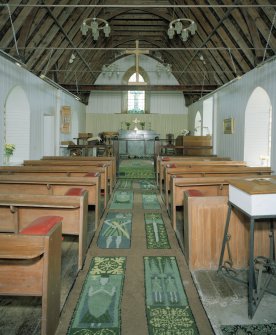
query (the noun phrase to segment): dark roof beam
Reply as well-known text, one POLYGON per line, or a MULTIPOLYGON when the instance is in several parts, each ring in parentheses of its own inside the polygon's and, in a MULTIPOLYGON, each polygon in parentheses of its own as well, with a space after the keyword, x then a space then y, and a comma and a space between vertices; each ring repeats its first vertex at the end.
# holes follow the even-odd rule
MULTIPOLYGON (((207 38, 202 44, 200 47, 202 48, 202 47, 206 46, 206 45, 212 38, 215 33, 216 35, 217 30, 229 16, 231 12, 233 9, 233 7, 230 7, 226 12, 219 22, 218 23, 216 27, 215 27, 211 33, 207 38)), ((189 62, 186 66, 183 72, 189 67, 193 60, 196 56, 198 53, 197 51, 194 56, 189 62)), ((234 3, 234 5, 239 1, 237 0, 235 0, 234 3)))

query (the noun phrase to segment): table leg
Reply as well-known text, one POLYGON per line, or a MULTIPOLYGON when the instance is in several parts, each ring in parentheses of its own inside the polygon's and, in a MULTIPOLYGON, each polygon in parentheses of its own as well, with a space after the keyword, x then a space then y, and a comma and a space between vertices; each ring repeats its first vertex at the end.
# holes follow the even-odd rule
POLYGON ((249 252, 249 265, 248 286, 248 315, 251 320, 253 316, 256 309, 256 303, 254 299, 254 291, 256 288, 256 282, 254 266, 254 230, 255 220, 251 216, 250 221, 250 231, 249 252))
POLYGON ((222 267, 223 259, 226 245, 227 241, 227 236, 229 227, 230 219, 232 210, 232 206, 229 202, 228 207, 228 209, 226 221, 225 226, 224 235, 222 245, 221 252, 220 256, 219 263, 218 271, 220 271, 222 267))

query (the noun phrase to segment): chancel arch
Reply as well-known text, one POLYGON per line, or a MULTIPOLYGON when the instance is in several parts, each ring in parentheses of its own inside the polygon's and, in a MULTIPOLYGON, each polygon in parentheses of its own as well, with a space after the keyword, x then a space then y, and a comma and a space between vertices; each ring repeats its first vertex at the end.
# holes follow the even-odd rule
POLYGON ((271 102, 269 96, 265 90, 261 87, 257 87, 252 93, 248 101, 246 108, 245 114, 244 145, 244 159, 249 165, 266 166, 270 166, 271 154, 271 141, 272 119, 272 107, 271 102))
POLYGON ((15 86, 9 93, 7 97, 5 105, 4 124, 4 144, 14 144, 15 148, 14 152, 10 159, 10 163, 19 163, 24 160, 29 159, 30 155, 30 107, 28 98, 23 88, 19 86, 15 86))

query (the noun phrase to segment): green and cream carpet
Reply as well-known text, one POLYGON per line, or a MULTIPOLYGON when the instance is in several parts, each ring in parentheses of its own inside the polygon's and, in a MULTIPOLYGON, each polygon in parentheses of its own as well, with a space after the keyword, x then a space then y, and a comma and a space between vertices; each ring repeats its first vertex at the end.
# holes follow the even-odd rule
POLYGON ((133 160, 124 160, 120 162, 119 169, 119 178, 129 179, 154 179, 155 176, 153 162, 152 160, 139 159, 135 159, 133 160))
POLYGON ((73 307, 70 316, 63 318, 57 334, 80 335, 181 335, 212 334, 212 330, 199 299, 192 280, 168 217, 164 204, 159 195, 156 187, 152 162, 147 161, 145 166, 141 160, 136 160, 132 162, 124 162, 119 171, 119 175, 124 177, 118 179, 116 186, 98 230, 89 249, 84 269, 80 273, 73 293, 68 302, 73 307), (132 172, 126 172, 131 167, 132 172))

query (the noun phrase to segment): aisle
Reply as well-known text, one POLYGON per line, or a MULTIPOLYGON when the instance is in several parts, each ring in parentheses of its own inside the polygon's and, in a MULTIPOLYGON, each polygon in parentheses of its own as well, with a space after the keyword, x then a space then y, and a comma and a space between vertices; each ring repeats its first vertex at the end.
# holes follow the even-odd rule
MULTIPOLYGON (((108 209, 104 215, 99 228, 88 251, 84 269, 80 272, 75 285, 69 297, 65 308, 62 314, 60 324, 56 334, 66 334, 92 260, 94 261, 108 257, 126 258, 121 305, 121 335, 127 335, 162 334, 166 335, 199 334, 213 334, 208 320, 200 302, 188 269, 168 217, 164 204, 158 194, 154 179, 119 179, 113 196, 108 205, 108 209), (151 315, 151 332, 148 331, 148 324, 147 320, 151 315), (178 269, 181 277, 178 276, 178 269), (195 326, 193 315, 196 322, 195 326), (184 293, 183 284, 186 294, 184 293)), ((94 328, 100 327, 92 332, 78 331, 73 331, 78 323, 72 324, 72 334, 120 334, 120 331, 101 329, 101 324, 96 325, 92 322, 94 328)), ((75 314, 73 319, 77 320, 75 314)))

